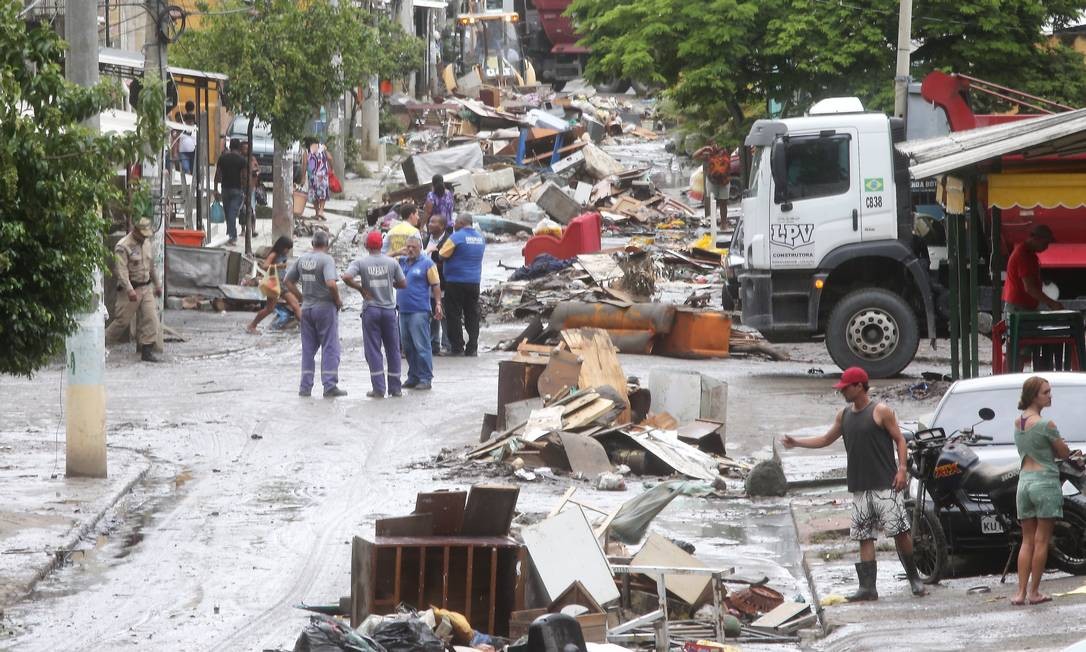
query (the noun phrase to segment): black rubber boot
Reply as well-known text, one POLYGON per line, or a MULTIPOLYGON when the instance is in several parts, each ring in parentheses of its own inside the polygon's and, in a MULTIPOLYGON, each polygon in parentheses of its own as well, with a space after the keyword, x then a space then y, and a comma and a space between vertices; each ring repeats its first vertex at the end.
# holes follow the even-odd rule
POLYGON ((926 590, 917 570, 913 554, 904 555, 906 554, 899 553, 899 559, 903 567, 912 592, 914 596, 922 596, 926 595, 926 590))
POLYGON ((156 355, 152 349, 152 345, 143 345, 141 353, 141 360, 145 362, 149 362, 156 363, 162 362, 161 358, 156 355))
POLYGON ((877 560, 860 562, 855 564, 857 574, 859 581, 859 588, 857 592, 847 597, 848 602, 867 601, 874 601, 878 599, 876 587, 877 567, 877 560))

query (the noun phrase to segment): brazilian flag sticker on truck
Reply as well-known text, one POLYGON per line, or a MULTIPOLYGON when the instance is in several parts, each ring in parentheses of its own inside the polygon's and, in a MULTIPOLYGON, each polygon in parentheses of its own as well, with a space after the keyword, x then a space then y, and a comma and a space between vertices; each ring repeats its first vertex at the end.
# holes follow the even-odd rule
POLYGON ((883 192, 885 189, 883 178, 864 178, 864 191, 867 193, 874 193, 883 192))

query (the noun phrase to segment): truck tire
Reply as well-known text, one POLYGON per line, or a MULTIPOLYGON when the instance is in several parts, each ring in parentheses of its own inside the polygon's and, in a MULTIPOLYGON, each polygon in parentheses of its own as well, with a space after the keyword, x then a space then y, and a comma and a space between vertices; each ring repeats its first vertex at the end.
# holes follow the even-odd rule
POLYGON ((887 290, 876 288, 865 288, 851 292, 841 299, 831 312, 826 330, 826 346, 833 361, 842 369, 854 366, 862 367, 871 378, 885 378, 897 375, 912 361, 919 345, 919 331, 916 316, 908 304, 899 296, 887 290))

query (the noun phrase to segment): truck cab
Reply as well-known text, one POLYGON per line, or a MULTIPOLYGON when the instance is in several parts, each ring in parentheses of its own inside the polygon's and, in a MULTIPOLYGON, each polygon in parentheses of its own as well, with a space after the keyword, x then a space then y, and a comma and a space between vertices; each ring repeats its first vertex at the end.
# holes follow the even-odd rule
POLYGON ((874 378, 896 375, 912 360, 919 343, 921 322, 934 333, 934 310, 925 248, 914 240, 909 178, 905 160, 892 146, 904 137, 904 124, 879 113, 855 111, 859 103, 833 101, 821 113, 817 104, 808 117, 755 122, 745 142, 752 150, 752 168, 742 202, 743 224, 738 254, 744 262, 736 270, 744 324, 756 328, 771 341, 804 341, 823 336, 831 357, 840 367, 861 366, 874 378))

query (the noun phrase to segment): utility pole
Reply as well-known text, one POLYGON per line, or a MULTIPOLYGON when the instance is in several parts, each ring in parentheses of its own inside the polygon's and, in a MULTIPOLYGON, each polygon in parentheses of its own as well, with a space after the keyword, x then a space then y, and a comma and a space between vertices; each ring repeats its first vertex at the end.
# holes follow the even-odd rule
MULTIPOLYGON (((152 220, 154 231, 152 242, 155 269, 159 279, 164 279, 164 261, 165 231, 169 217, 165 214, 163 150, 153 152, 146 152, 147 157, 143 166, 145 180, 149 183, 152 197, 152 220)), ((166 81, 168 75, 167 70, 165 48, 160 35, 160 23, 166 9, 165 0, 151 0, 145 5, 144 80, 145 88, 150 80, 166 81)), ((162 318, 160 319, 156 347, 160 353, 163 349, 162 318)), ((160 129, 165 127, 165 106, 158 112, 160 119, 160 129)), ((158 307, 161 316, 164 306, 165 292, 158 300, 158 307)))
POLYGON ((904 119, 906 115, 908 92, 908 86, 911 80, 910 73, 911 32, 912 12, 912 0, 900 0, 896 69, 895 78, 895 95, 894 116, 904 119))
MULTIPOLYGON (((105 356, 104 311, 102 300, 102 272, 95 269, 92 294, 84 311, 77 314, 78 329, 66 339, 66 477, 84 476, 105 478, 107 474, 105 423, 105 393, 103 378, 105 356)), ((99 83, 98 60, 97 2, 68 2, 66 10, 65 35, 70 47, 65 62, 66 77, 72 82, 88 88, 99 83)), ((97 115, 85 121, 86 127, 99 131, 99 119, 97 115)))
MULTIPOLYGON (((376 74, 365 81, 365 89, 360 113, 361 127, 361 155, 364 160, 375 160, 383 165, 383 158, 380 154, 381 149, 379 141, 379 81, 376 74)), ((381 10, 371 1, 369 5, 370 12, 374 14, 374 20, 376 20, 376 12, 381 10)))
MULTIPOLYGON (((344 94, 340 93, 330 101, 328 115, 327 134, 331 137, 328 142, 329 151, 332 156, 332 165, 334 173, 341 179, 345 177, 345 162, 344 158, 345 146, 345 139, 350 131, 343 128, 343 111, 344 94)), ((332 57, 331 66, 338 71, 342 69, 342 56, 338 50, 332 57)), ((339 0, 330 0, 330 4, 337 9, 339 8, 339 0)))

